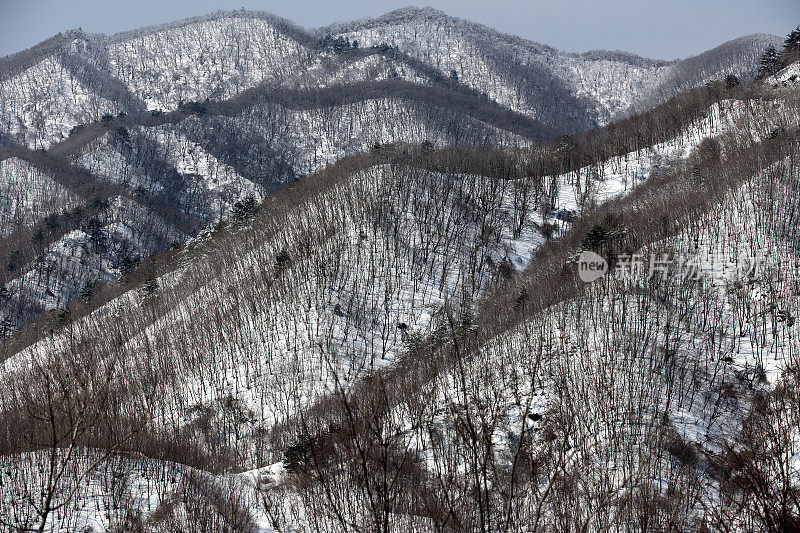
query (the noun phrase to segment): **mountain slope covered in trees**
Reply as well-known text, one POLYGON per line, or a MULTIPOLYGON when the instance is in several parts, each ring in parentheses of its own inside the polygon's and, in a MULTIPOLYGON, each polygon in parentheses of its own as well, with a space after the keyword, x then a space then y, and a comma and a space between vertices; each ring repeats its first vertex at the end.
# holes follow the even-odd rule
POLYGON ((642 110, 665 100, 681 91, 730 74, 745 78, 755 77, 762 54, 770 46, 777 46, 781 39, 768 35, 752 35, 736 39, 695 57, 671 62, 648 59, 624 52, 594 51, 580 54, 566 53, 468 21, 451 17, 431 8, 405 8, 379 18, 339 24, 317 30, 319 35, 328 34, 367 46, 386 44, 396 47, 508 107, 558 125, 567 131, 603 124, 633 110, 642 110))
POLYGON ((0 305, 7 328, 16 329, 43 311, 53 311, 103 281, 117 278, 150 254, 186 240, 245 210, 251 210, 264 194, 353 154, 391 143, 430 143, 436 146, 467 145, 520 146, 581 131, 637 109, 648 109, 680 91, 732 73, 745 80, 754 74, 761 49, 778 41, 770 36, 748 36, 691 59, 670 63, 649 60, 622 53, 567 54, 429 9, 408 8, 378 18, 309 31, 272 15, 252 12, 224 12, 110 36, 68 31, 23 52, 0 59, 0 158, 15 174, 4 181, 4 217, 11 222, 2 229, 1 274, 8 295, 0 305), (54 185, 46 199, 21 190, 20 182, 32 169, 54 185), (108 212, 111 203, 131 208, 108 212), (126 220, 132 213, 143 214, 141 220, 126 220), (135 229, 145 219, 144 234, 135 229), (84 236, 94 243, 87 249, 84 236))
POLYGON ((80 531, 499 531, 792 530, 800 526, 798 303, 796 193, 800 164, 800 94, 797 82, 800 37, 750 36, 684 61, 657 62, 618 52, 564 53, 428 9, 408 8, 377 18, 308 31, 268 14, 222 13, 111 36, 69 32, 0 62, 0 356, 0 523, 3 528, 80 531), (580 258, 592 251, 610 270, 591 284, 579 280, 580 258))

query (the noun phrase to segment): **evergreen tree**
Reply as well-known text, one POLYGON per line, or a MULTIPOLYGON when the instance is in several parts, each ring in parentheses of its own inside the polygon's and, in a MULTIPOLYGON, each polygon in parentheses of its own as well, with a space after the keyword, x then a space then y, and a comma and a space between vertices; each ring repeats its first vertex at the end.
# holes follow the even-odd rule
POLYGON ((287 265, 291 260, 290 255, 283 249, 276 257, 276 269, 281 269, 287 265))
POLYGON ((582 242, 582 246, 585 248, 594 249, 598 248, 608 241, 609 234, 602 226, 595 224, 586 236, 582 242))
POLYGON ((728 74, 725 78, 725 82, 726 86, 727 89, 731 89, 735 87, 740 85, 740 81, 738 77, 736 75, 732 74, 728 74))
POLYGON ((795 45, 800 44, 800 26, 798 26, 790 32, 784 42, 787 49, 795 45))
POLYGON ((146 279, 146 280, 142 287, 142 292, 144 300, 148 300, 153 299, 155 295, 159 288, 158 280, 155 277, 151 276, 146 279))
POLYGON ((774 46, 770 46, 761 57, 760 64, 759 76, 763 77, 775 74, 777 65, 778 53, 774 46))
POLYGON ((514 302, 515 307, 520 308, 524 308, 527 302, 529 301, 530 297, 524 287, 520 293, 517 297, 514 302))
POLYGON ((313 443, 312 437, 306 433, 301 433, 298 438, 297 442, 292 444, 284 451, 283 466, 289 473, 296 474, 305 473, 311 461, 311 454, 313 443))
POLYGON ((86 230, 89 236, 89 239, 93 247, 95 253, 103 253, 107 250, 108 244, 107 236, 101 222, 97 218, 92 218, 87 223, 86 230))
POLYGON ((246 197, 237 201, 234 205, 232 216, 234 223, 240 226, 244 226, 250 223, 255 217, 259 209, 258 203, 254 195, 251 194, 246 197))
POLYGON ((14 332, 14 325, 10 317, 11 316, 5 316, 1 322, 0 320, 0 339, 4 340, 14 332))
POLYGON ((704 182, 705 176, 703 170, 699 166, 695 166, 692 170, 690 178, 690 182, 697 184, 704 182))

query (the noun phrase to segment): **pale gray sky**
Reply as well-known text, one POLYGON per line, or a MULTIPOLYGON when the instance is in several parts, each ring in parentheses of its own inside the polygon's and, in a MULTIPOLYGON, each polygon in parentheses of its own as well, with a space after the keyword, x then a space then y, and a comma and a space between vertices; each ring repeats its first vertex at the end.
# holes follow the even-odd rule
MULTIPOLYGON (((592 49, 623 50, 654 58, 671 59, 696 54, 733 38, 750 33, 773 33, 783 36, 800 23, 800 0, 545 0, 431 0, 416 5, 430 5, 451 15, 469 19, 514 34, 567 51, 584 51, 592 49)), ((344 0, 338 1, 298 0, 0 0, 0 57, 27 48, 63 30, 80 27, 87 31, 108 34, 221 10, 244 8, 269 11, 306 27, 317 27, 336 21, 375 16, 410 4, 401 0, 344 0)))

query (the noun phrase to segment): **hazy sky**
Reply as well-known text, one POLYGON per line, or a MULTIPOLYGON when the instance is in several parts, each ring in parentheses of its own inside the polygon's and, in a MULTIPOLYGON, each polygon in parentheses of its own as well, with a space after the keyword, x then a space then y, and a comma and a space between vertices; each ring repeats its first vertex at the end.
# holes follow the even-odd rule
MULTIPOLYGON (((652 58, 671 59, 692 55, 713 47, 727 40, 749 33, 770 33, 784 35, 800 23, 800 0, 482 0, 431 0, 417 5, 430 5, 451 15, 469 19, 567 51, 584 51, 592 49, 626 50, 652 58)), ((305 27, 317 27, 336 21, 375 16, 410 4, 400 0, 343 0, 339 1, 293 0, 0 0, 0 56, 22 50, 63 30, 80 27, 89 32, 112 33, 220 10, 241 8, 265 10, 289 19, 305 27)))

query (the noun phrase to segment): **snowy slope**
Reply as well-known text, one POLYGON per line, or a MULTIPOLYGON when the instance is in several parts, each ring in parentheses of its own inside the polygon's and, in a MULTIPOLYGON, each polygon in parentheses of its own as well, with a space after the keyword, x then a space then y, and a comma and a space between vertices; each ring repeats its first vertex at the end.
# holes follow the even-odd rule
POLYGON ((566 53, 429 9, 407 8, 370 20, 338 24, 310 33, 272 15, 256 12, 225 12, 110 36, 87 35, 76 30, 29 51, 5 58, 0 70, 0 132, 15 142, 37 148, 48 147, 66 137, 75 125, 98 120, 103 115, 142 109, 174 110, 181 102, 227 99, 255 86, 320 87, 338 83, 399 78, 425 84, 441 83, 430 73, 447 80, 454 79, 501 105, 546 122, 562 131, 577 131, 605 123, 634 109, 650 107, 683 90, 732 73, 744 78, 752 77, 762 50, 779 39, 763 35, 743 37, 698 56, 677 62, 655 61, 620 52, 566 53), (318 45, 318 40, 329 33, 359 43, 362 53, 340 55, 318 45), (397 54, 407 54, 420 64, 411 65, 397 54))
POLYGON ((92 219, 80 229, 69 231, 49 246, 43 255, 25 267, 5 285, 8 297, 0 301, 0 314, 11 317, 14 323, 22 324, 28 318, 32 308, 40 310, 52 310, 62 307, 79 294, 97 283, 117 278, 126 266, 178 242, 185 240, 186 236, 142 206, 126 198, 118 197, 111 199, 109 207, 97 219, 92 219))
POLYGON ((9 358, 0 361, 0 519, 33 523, 49 461, 66 457, 70 466, 56 496, 75 486, 75 498, 47 519, 53 529, 232 531, 636 530, 667 523, 680 530, 765 529, 760 516, 785 492, 800 490, 796 317, 800 316, 796 220, 798 96, 791 88, 794 64, 749 93, 689 94, 716 103, 665 125, 658 114, 537 145, 522 135, 532 116, 565 131, 578 131, 662 101, 677 91, 732 73, 746 78, 770 36, 750 36, 686 61, 662 63, 619 52, 568 54, 427 9, 409 8, 375 19, 335 25, 312 34, 267 14, 222 13, 114 36, 79 36, 0 68, 1 141, 50 148, 77 124, 122 111, 129 113, 79 131, 56 149, 42 153, 1 147, 0 173, 0 237, 44 225, 48 213, 72 211, 23 265, 14 265, 0 291, 0 341, 9 358), (113 368, 105 412, 113 415, 75 447, 39 453, 52 397, 62 424, 113 368), (697 268, 698 278, 619 276, 620 258, 629 254, 666 255, 697 268), (613 271, 589 286, 573 280, 573 258, 588 247, 606 256, 613 271), (98 469, 81 477, 103 446, 141 420, 145 426, 98 469), (24 348, 5 335, 31 317, 48 310, 47 331, 26 331, 24 348), (65 368, 79 377, 80 386, 51 386, 56 371, 65 368), (347 38, 349 51, 337 51, 316 40, 328 34, 347 38), (99 283, 109 283, 109 299, 92 300, 99 283), (171 251, 136 269, 134 264, 170 247, 171 251), (757 492, 746 487, 758 475, 765 480, 757 492), (232 219, 248 197, 252 211, 232 219))
POLYGON ((767 78, 767 82, 776 85, 781 85, 791 87, 797 84, 800 77, 800 62, 794 62, 771 77, 767 78))
POLYGON ((64 60, 55 55, 43 59, 21 73, 8 79, 0 80, 0 127, 6 135, 18 143, 37 148, 47 148, 67 137, 73 127, 79 124, 96 121, 106 114, 115 114, 122 110, 120 104, 103 97, 87 86, 65 65, 64 60))
MULTIPOLYGON (((505 34, 478 24, 452 17, 431 8, 407 8, 392 12, 379 18, 338 24, 319 29, 316 33, 339 35, 364 45, 390 44, 433 66, 448 76, 454 70, 459 80, 504 105, 533 116, 553 120, 551 106, 576 107, 602 125, 637 106, 654 105, 681 90, 735 73, 743 77, 753 77, 763 49, 780 42, 776 36, 757 35, 740 38, 695 58, 674 62, 656 61, 621 52, 590 52, 582 54, 565 53, 543 45, 505 34), (546 95, 546 91, 555 91, 555 95, 546 95)), ((559 121, 577 120, 577 109, 560 109, 559 121)))
POLYGON ((411 100, 385 98, 369 100, 348 105, 305 110, 297 110, 277 105, 251 107, 240 115, 203 124, 205 128, 229 128, 247 135, 258 135, 263 143, 279 153, 302 176, 319 170, 345 156, 370 150, 376 145, 399 143, 418 144, 427 141, 437 146, 469 144, 522 145, 531 143, 527 139, 447 109, 419 104, 411 100))
POLYGON ((37 169, 25 161, 18 158, 10 158, 0 162, 0 238, 6 237, 18 229, 34 225, 47 215, 71 210, 80 204, 79 199, 73 194, 46 174, 37 169))
MULTIPOLYGON (((563 526, 564 496, 580 511, 575 516, 592 531, 616 522, 633 526, 638 518, 626 496, 630 491, 681 502, 674 521, 693 526, 718 524, 719 516, 705 510, 719 503, 726 485, 709 465, 724 464, 726 449, 737 449, 764 396, 790 385, 799 347, 791 326, 800 311, 794 270, 781 268, 796 261, 796 230, 781 217, 797 202, 788 192, 796 187, 797 169, 790 157, 751 175, 677 234, 636 251, 644 255, 663 253, 698 266, 699 279, 610 276, 569 300, 530 315, 518 310, 518 324, 484 340, 473 355, 436 373, 417 399, 413 380, 387 394, 400 400, 376 429, 389 447, 424 470, 425 490, 457 499, 460 519, 477 519, 476 494, 489 494, 491 515, 518 525, 540 520, 544 528, 563 526), (517 490, 509 513, 497 485, 506 482, 508 469, 534 459, 538 467, 523 476, 539 489, 517 490), (472 478, 478 452, 488 479, 472 478), (672 487, 692 483, 704 490, 674 492, 672 487), (464 430, 473 422, 479 445, 464 430), (546 488, 555 482, 561 489, 553 496, 546 488)), ((133 292, 108 305, 75 330, 82 336, 106 327, 126 335, 120 355, 129 376, 159 370, 160 382, 153 427, 196 444, 209 454, 232 453, 246 472, 235 477, 197 472, 172 462, 121 456, 83 486, 68 520, 101 524, 122 520, 119 509, 139 510, 143 519, 185 521, 223 513, 214 505, 198 505, 196 483, 213 496, 223 486, 228 503, 245 506, 257 530, 312 529, 312 519, 334 527, 333 504, 353 523, 369 526, 368 497, 354 482, 358 473, 337 462, 328 500, 320 483, 295 489, 303 478, 283 471, 268 431, 339 386, 350 388, 376 367, 388 372, 423 337, 450 336, 446 308, 464 295, 480 296, 496 274, 490 264, 515 255, 522 266, 544 240, 537 230, 543 218, 530 211, 521 235, 514 237, 514 186, 478 176, 445 175, 386 164, 333 180, 289 208, 276 199, 275 216, 220 241, 187 249, 187 266, 159 280, 155 296, 144 310, 132 304, 143 296, 133 292), (330 512, 312 511, 314 500, 330 512)), ((721 135, 737 124, 758 124, 737 106, 727 106, 728 116, 718 108, 676 142, 652 151, 684 158, 683 149, 708 135, 721 135)), ((397 528, 429 530, 439 518, 401 511, 417 493, 411 489, 400 493, 391 519, 397 528)), ((57 337, 5 363, 4 376, 21 371, 38 350, 60 350, 57 337)), ((800 435, 791 435, 784 469, 791 484, 800 483, 795 453, 800 435)), ((611 212, 637 211, 663 199, 644 195, 629 204, 617 200, 611 212)), ((643 160, 631 171, 618 168, 628 157, 611 162, 606 172, 637 176, 648 163, 643 160)), ((752 530, 755 517, 735 509, 734 528, 752 530)), ((781 117, 768 103, 747 113, 781 117)), ((793 425, 799 413, 790 409, 781 414, 793 425)))
POLYGON ((285 33, 268 17, 229 15, 203 18, 165 27, 148 29, 113 36, 108 49, 108 67, 111 73, 122 81, 151 109, 173 109, 181 102, 228 98, 248 88, 264 83, 275 83, 313 66, 312 55, 304 45, 285 33))

